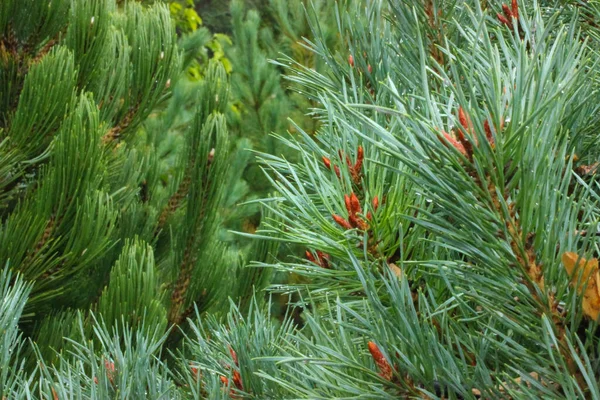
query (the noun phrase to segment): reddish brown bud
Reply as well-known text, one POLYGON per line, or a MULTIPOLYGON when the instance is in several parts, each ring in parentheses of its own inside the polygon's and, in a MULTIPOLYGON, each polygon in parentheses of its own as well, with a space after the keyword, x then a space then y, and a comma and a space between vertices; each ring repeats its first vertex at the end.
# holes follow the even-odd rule
POLYGON ((243 386, 241 376, 239 372, 238 371, 234 371, 233 374, 233 381, 235 386, 238 390, 243 391, 243 386))
POLYGON ((348 57, 348 62, 351 67, 354 67, 354 59, 352 55, 350 54, 348 57))
MULTIPOLYGON (((466 137, 464 133, 459 130, 458 131, 458 141, 464 148, 466 153, 469 158, 472 156, 473 152, 473 146, 469 139, 466 137)), ((475 146, 478 146, 478 143, 475 137, 472 138, 475 140, 475 146)))
POLYGON ((229 351, 232 358, 236 366, 238 366, 238 360, 236 352, 229 346, 229 351))
POLYGON ((314 263, 316 263, 316 260, 312 253, 308 250, 306 250, 305 254, 307 259, 311 262, 314 263))
POLYGON ((331 169, 331 163, 330 159, 324 156, 322 158, 324 164, 327 169, 331 169))
POLYGON ((337 224, 343 228, 347 230, 352 229, 352 227, 349 222, 339 215, 333 214, 332 217, 337 224))
POLYGON ((228 385, 229 382, 227 377, 223 376, 220 376, 220 378, 221 382, 225 385, 228 385))
POLYGON ((320 251, 317 251, 317 255, 319 259, 318 265, 326 269, 329 269, 329 262, 330 256, 320 251))
POLYGON ((359 173, 362 167, 363 162, 364 158, 364 149, 362 145, 359 145, 357 149, 357 157, 356 162, 353 168, 356 173, 359 173))
POLYGON ((504 19, 503 21, 500 17, 500 13, 498 19, 512 30, 513 29, 512 20, 513 15, 510 9, 507 4, 502 4, 502 10, 504 14, 504 19))
POLYGON ((340 178, 341 178, 341 173, 339 168, 336 164, 334 167, 334 171, 337 177, 340 178))
POLYGON ((368 67, 368 72, 371 73, 373 72, 372 66, 369 64, 368 67))
POLYGON ((114 378, 114 374, 115 368, 114 363, 109 361, 106 359, 104 359, 105 368, 107 372, 107 376, 110 382, 113 383, 114 378))
POLYGON ((351 209, 351 214, 354 215, 355 215, 361 212, 361 208, 359 200, 355 194, 353 193, 351 193, 350 200, 351 209))
POLYGON ((366 215, 367 219, 367 220, 371 221, 372 219, 372 215, 371 211, 368 211, 366 215))
POLYGON ((376 211, 379 207, 379 201, 378 196, 374 196, 374 197, 372 201, 372 205, 374 210, 376 211))
POLYGON ((484 123, 484 128, 486 135, 486 137, 490 145, 494 146, 495 141, 490 127, 489 122, 487 119, 484 123))
POLYGON ((512 0, 512 16, 516 19, 518 20, 519 18, 519 13, 517 0, 512 0))
POLYGON ((350 197, 348 195, 344 195, 344 199, 346 210, 347 210, 349 215, 351 215, 353 214, 352 210, 352 206, 350 197))
POLYGON ((392 369, 389 363, 378 347, 373 341, 368 342, 368 347, 371 354, 375 363, 380 371, 379 375, 386 380, 390 381, 393 375, 392 369))
POLYGON ((53 396, 53 400, 59 400, 59 398, 54 388, 51 388, 52 396, 53 396))
POLYGON ((506 20, 511 20, 513 16, 512 12, 508 5, 506 4, 502 4, 502 10, 504 14, 504 16, 508 19, 506 20))
POLYGON ((502 14, 498 13, 497 14, 497 18, 499 21, 501 23, 511 28, 512 28, 512 25, 510 21, 505 18, 502 14))

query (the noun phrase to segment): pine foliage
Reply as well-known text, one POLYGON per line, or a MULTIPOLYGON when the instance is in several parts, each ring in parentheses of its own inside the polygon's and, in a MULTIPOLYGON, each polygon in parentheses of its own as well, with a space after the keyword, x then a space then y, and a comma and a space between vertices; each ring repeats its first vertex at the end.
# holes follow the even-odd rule
MULTIPOLYGON (((598 398, 598 367, 597 220, 595 172, 598 155, 592 143, 597 124, 597 33, 593 22, 598 8, 567 4, 562 7, 533 3, 425 2, 421 4, 372 1, 368 6, 339 16, 339 27, 349 46, 346 55, 332 51, 318 33, 311 46, 330 68, 326 71, 315 71, 290 58, 291 78, 322 105, 315 112, 324 125, 316 137, 304 132, 298 140, 284 140, 301 158, 296 162, 264 154, 264 158, 274 177, 271 181, 281 196, 267 203, 282 222, 271 224, 283 239, 307 247, 306 260, 274 265, 280 270, 307 276, 311 283, 274 289, 302 291, 316 317, 308 315, 306 328, 284 349, 292 349, 307 334, 306 347, 298 356, 278 359, 280 364, 292 364, 296 373, 272 380, 288 390, 287 398, 395 398, 399 397, 452 398, 598 398)), ((320 32, 321 24, 313 19, 313 31, 320 32)))
MULTIPOLYGON (((238 141, 233 157, 237 165, 242 166, 239 182, 228 199, 233 204, 240 204, 227 219, 227 226, 237 231, 254 232, 260 219, 260 211, 253 200, 268 196, 272 189, 259 164, 255 152, 273 153, 294 161, 297 154, 275 138, 274 133, 286 136, 294 135, 297 129, 290 119, 310 134, 315 134, 320 122, 309 115, 316 103, 304 95, 301 88, 285 80, 286 70, 273 61, 286 53, 304 66, 321 71, 326 64, 307 47, 305 41, 313 37, 306 12, 307 7, 312 8, 314 12, 323 22, 323 35, 327 36, 327 44, 333 49, 341 45, 335 24, 335 8, 326 2, 290 1, 271 0, 262 2, 234 0, 230 2, 232 46, 228 47, 227 54, 232 65, 231 84, 232 111, 228 114, 231 133, 238 141)), ((240 238, 227 238, 238 242, 240 238)))
POLYGON ((31 290, 31 285, 25 284, 21 276, 13 277, 9 269, 5 267, 0 274, 0 294, 2 298, 2 306, 0 316, 0 330, 2 333, 2 338, 0 342, 0 394, 13 393, 22 396, 25 389, 21 383, 24 378, 22 353, 24 342, 18 324, 20 318, 29 294, 31 290))
POLYGON ((0 219, 0 263, 7 266, 1 280, 5 302, 1 304, 0 320, 4 321, 1 398, 175 398, 179 395, 164 363, 166 342, 176 347, 181 331, 168 327, 183 324, 194 310, 218 312, 228 305, 226 296, 248 297, 249 293, 234 293, 236 275, 243 273, 241 259, 218 240, 220 209, 227 174, 229 145, 224 114, 228 99, 228 79, 222 65, 213 61, 207 66, 192 119, 177 137, 166 134, 172 125, 167 104, 186 64, 167 7, 159 2, 148 7, 135 2, 54 0, 49 3, 10 1, 0 4, 0 144, 0 219), (33 340, 32 346, 24 341, 22 333, 33 340))
MULTIPOLYGON (((277 61, 292 82, 315 104, 316 135, 297 124, 297 135, 277 138, 296 158, 264 153, 259 156, 277 195, 262 202, 268 213, 256 236, 305 247, 305 258, 277 261, 270 243, 261 242, 263 259, 235 272, 243 281, 233 283, 224 279, 226 251, 214 238, 219 215, 211 214, 223 195, 227 144, 223 114, 226 95, 225 72, 213 64, 202 90, 201 103, 179 157, 145 160, 153 146, 167 146, 155 135, 161 125, 141 122, 153 111, 130 104, 157 104, 164 96, 145 86, 130 91, 144 96, 112 103, 113 111, 104 116, 94 93, 82 92, 82 54, 58 43, 34 66, 74 65, 54 72, 74 86, 63 94, 64 109, 4 96, 1 171, 6 172, 1 247, 2 262, 10 262, 0 277, 0 290, 10 306, 0 305, 0 327, 9 333, 2 342, 1 388, 6 398, 390 398, 474 399, 479 398, 600 398, 598 198, 598 64, 600 8, 596 2, 452 1, 372 0, 333 8, 343 51, 332 47, 316 8, 306 8, 313 37, 305 43, 324 66, 320 71, 290 57, 277 61), (76 299, 74 286, 93 278, 90 270, 110 277, 89 312, 64 311, 38 326, 39 337, 51 338, 53 331, 69 337, 48 357, 48 345, 34 346, 39 366, 20 372, 18 350, 25 346, 16 322, 37 319, 55 299, 76 299), (290 313, 280 322, 271 317, 268 305, 248 295, 252 281, 263 287, 270 270, 299 274, 305 281, 270 287, 273 292, 298 296, 294 307, 303 309, 301 324, 290 313), (188 318, 190 328, 181 330, 182 346, 166 354, 165 346, 178 324, 188 318), (232 297, 226 317, 206 309, 223 310, 224 291, 232 297), (164 187, 157 184, 162 170, 177 171, 164 187), (21 107, 33 107, 32 120, 16 116, 21 107), (93 269, 78 264, 89 256, 93 269), (149 194, 140 196, 144 179, 149 194)), ((21 79, 25 95, 39 86, 20 65, 37 54, 29 44, 27 58, 16 57, 9 45, 42 35, 21 26, 2 37, 3 94, 21 79)), ((129 18, 158 18, 162 6, 148 10, 132 4, 111 14, 115 35, 129 18)), ((155 67, 122 76, 141 84, 149 75, 167 77, 155 67)), ((40 22, 47 13, 68 10, 53 6, 34 12, 40 22)), ((41 43, 61 28, 50 24, 41 43)), ((0 13, 0 25, 7 33, 8 19, 0 13)), ((150 21, 136 21, 140 28, 152 26, 150 21)))
MULTIPOLYGON (((172 138, 161 134, 169 127, 151 115, 167 98, 181 71, 181 57, 168 11, 162 4, 147 7, 131 2, 119 7, 111 0, 87 2, 65 2, 51 18, 61 20, 64 24, 51 32, 20 32, 21 26, 35 23, 17 19, 19 12, 3 26, 3 59, 6 65, 20 65, 14 77, 10 68, 3 68, 3 83, 8 90, 21 80, 22 88, 3 110, 4 119, 2 163, 6 172, 2 179, 4 202, 0 257, 29 280, 36 281, 26 308, 41 316, 59 306, 85 306, 97 300, 103 290, 131 296, 135 293, 127 285, 144 284, 144 288, 165 294, 169 322, 180 322, 192 301, 204 296, 204 310, 216 301, 215 282, 224 275, 211 265, 235 266, 234 260, 225 261, 225 249, 213 239, 219 223, 218 208, 224 186, 219 183, 226 174, 228 145, 223 114, 228 92, 227 78, 222 68, 214 63, 206 70, 207 78, 198 93, 202 100, 182 140, 169 150, 173 157, 167 158, 154 150, 169 145, 166 141, 172 138), (141 274, 137 284, 127 278, 127 274, 141 274), (109 277, 112 284, 106 289, 102 288, 109 277), (121 252, 121 259, 112 267, 121 252)), ((21 9, 20 2, 3 2, 2 16, 21 9)), ((59 2, 50 2, 51 7, 37 5, 49 13, 59 2)), ((139 297, 135 300, 139 306, 151 304, 139 297)), ((100 307, 111 307, 101 301, 100 307)))

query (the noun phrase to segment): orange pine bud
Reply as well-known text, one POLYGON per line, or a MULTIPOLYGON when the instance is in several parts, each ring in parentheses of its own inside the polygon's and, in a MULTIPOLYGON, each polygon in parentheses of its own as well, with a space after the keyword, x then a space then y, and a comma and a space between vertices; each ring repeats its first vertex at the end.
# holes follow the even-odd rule
POLYGON ((512 0, 512 16, 516 19, 518 20, 519 18, 519 13, 517 0, 512 0))
POLYGON ((463 108, 461 107, 463 106, 459 106, 458 113, 460 125, 461 124, 465 130, 469 131, 469 126, 467 118, 463 108))
POLYGON ((361 212, 361 208, 359 200, 355 194, 353 193, 351 193, 350 200, 351 209, 350 209, 352 214, 355 215, 361 212))
POLYGON ((456 134, 458 139, 458 143, 460 143, 464 148, 467 154, 470 154, 472 151, 472 147, 470 143, 466 138, 463 132, 459 129, 457 129, 456 134))
POLYGON ((344 199, 346 210, 347 210, 349 215, 351 215, 353 214, 352 210, 352 206, 350 197, 348 195, 344 195, 344 199))
POLYGON ((351 67, 354 67, 354 59, 352 55, 350 54, 348 57, 348 62, 351 67))
POLYGON ((352 229, 352 227, 349 222, 339 215, 333 214, 332 217, 337 224, 343 228, 347 230, 352 229))
POLYGON ((312 253, 308 250, 306 250, 305 254, 307 259, 311 262, 314 263, 316 263, 316 260, 312 253))
POLYGON ((369 350, 380 372, 380 376, 386 380, 390 381, 393 375, 393 372, 391 367, 387 360, 378 347, 374 342, 370 341, 368 345, 369 350))
POLYGON ((331 163, 330 159, 324 156, 322 158, 324 164, 327 169, 331 169, 331 163))
POLYGON ((229 346, 229 351, 232 358, 236 366, 238 366, 238 360, 236 352, 229 346))
POLYGON ((371 211, 368 211, 366 215, 367 219, 367 220, 371 221, 372 219, 372 215, 371 211))
POLYGON ((225 385, 228 385, 229 382, 227 377, 223 376, 220 376, 220 378, 221 382, 225 385))
POLYGON ((54 388, 51 388, 52 396, 53 396, 53 400, 59 400, 59 398, 54 388))
POLYGON ((373 70, 371 65, 369 63, 368 68, 368 72, 371 73, 372 73, 373 70))
POLYGON ((357 159, 353 169, 357 174, 359 173, 362 167, 363 162, 364 158, 364 149, 362 145, 359 145, 357 149, 357 159))
POLYGON ((374 196, 374 197, 372 201, 372 205, 374 210, 376 211, 379 207, 379 201, 378 196, 374 196))
POLYGON ((198 368, 193 366, 191 366, 191 370, 194 380, 197 381, 198 379, 198 368))
POLYGON ((234 371, 233 374, 233 382, 237 389, 243 391, 243 386, 241 376, 239 372, 238 371, 234 371))
POLYGON ((440 138, 440 141, 447 146, 448 142, 449 143, 462 154, 467 157, 467 152, 463 144, 459 142, 446 132, 442 131, 443 134, 445 139, 440 138))

